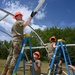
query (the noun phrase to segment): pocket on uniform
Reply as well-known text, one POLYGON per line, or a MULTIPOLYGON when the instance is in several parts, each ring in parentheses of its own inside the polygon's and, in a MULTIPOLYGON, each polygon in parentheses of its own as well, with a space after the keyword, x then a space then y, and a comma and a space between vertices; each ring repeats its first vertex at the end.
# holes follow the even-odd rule
POLYGON ((22 44, 21 42, 15 42, 13 43, 14 49, 13 50, 14 54, 18 54, 20 52, 22 44))

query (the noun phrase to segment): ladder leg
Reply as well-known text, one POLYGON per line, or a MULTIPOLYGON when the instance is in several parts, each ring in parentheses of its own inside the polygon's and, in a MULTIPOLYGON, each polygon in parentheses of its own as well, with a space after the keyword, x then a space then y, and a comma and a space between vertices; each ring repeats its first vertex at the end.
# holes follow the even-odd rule
POLYGON ((70 75, 70 73, 67 61, 64 49, 62 42, 61 43, 61 47, 63 54, 66 66, 67 72, 68 70, 68 75, 70 75))
POLYGON ((54 75, 58 74, 58 70, 59 64, 58 66, 60 59, 61 53, 61 49, 59 49, 57 53, 57 57, 58 56, 56 61, 57 61, 55 66, 55 70, 54 75))
POLYGON ((26 75, 25 69, 25 65, 26 63, 24 53, 23 55, 23 65, 24 75, 26 75))
MULTIPOLYGON (((58 47, 56 47, 54 51, 54 55, 53 55, 51 63, 49 67, 49 69, 47 75, 50 75, 54 64, 54 59, 55 61, 56 54, 58 50, 58 47)), ((60 45, 59 44, 59 42, 58 42, 56 46, 60 45)))
MULTIPOLYGON (((68 54, 68 59, 71 66, 72 64, 69 53, 68 52, 66 45, 65 45, 67 56, 68 54)), ((72 70, 73 75, 75 75, 74 70, 72 70)))
POLYGON ((31 45, 30 38, 29 39, 30 48, 30 52, 32 63, 32 75, 35 75, 34 68, 34 64, 32 51, 31 45))
POLYGON ((23 55, 24 49, 27 39, 28 38, 24 38, 22 48, 18 58, 14 69, 13 72, 13 74, 11 75, 15 75, 18 69, 20 62, 21 59, 23 55))

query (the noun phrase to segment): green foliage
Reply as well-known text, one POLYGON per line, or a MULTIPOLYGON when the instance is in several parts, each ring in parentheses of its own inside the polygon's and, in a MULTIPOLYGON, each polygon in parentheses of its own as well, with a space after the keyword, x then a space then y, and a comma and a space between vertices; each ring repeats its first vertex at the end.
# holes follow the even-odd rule
MULTIPOLYGON (((54 35, 55 37, 56 35, 57 40, 60 39, 61 39, 65 40, 67 44, 74 44, 75 42, 75 27, 74 29, 70 28, 68 28, 68 27, 64 29, 55 27, 51 27, 53 28, 48 28, 44 30, 40 30, 40 29, 35 30, 39 35, 44 42, 45 43, 49 42, 49 38, 54 35)), ((40 45, 41 42, 40 41, 34 33, 34 32, 29 33, 31 34, 31 37, 30 37, 32 44, 32 46, 40 46, 41 44, 40 45)), ((0 58, 6 58, 8 54, 8 52, 4 46, 0 46, 0 58)), ((68 47, 68 49, 71 59, 74 64, 75 61, 75 47, 68 47)), ((37 49, 37 50, 33 50, 33 52, 38 50, 39 51, 40 51, 41 55, 41 59, 42 61, 47 60, 47 56, 46 55, 47 53, 45 49, 37 49)), ((6 41, 4 41, 4 45, 7 46, 8 49, 10 47, 10 43, 6 41)), ((27 50, 26 52, 29 58, 32 59, 30 57, 30 53, 29 52, 31 51, 27 50)), ((28 43, 27 44, 28 46, 28 43)))

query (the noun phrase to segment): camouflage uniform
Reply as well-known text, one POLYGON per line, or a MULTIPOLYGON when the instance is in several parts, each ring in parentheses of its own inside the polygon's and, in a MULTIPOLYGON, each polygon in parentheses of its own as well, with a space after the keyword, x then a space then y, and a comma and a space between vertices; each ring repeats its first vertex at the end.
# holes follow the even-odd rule
POLYGON ((16 37, 14 37, 12 41, 12 45, 11 50, 7 58, 7 60, 5 64, 6 67, 14 67, 18 56, 20 52, 22 43, 22 40, 20 38, 16 37))
MULTIPOLYGON (((48 47, 48 49, 47 49, 49 53, 48 54, 48 59, 49 63, 51 63, 52 58, 54 51, 53 44, 55 44, 55 42, 51 42, 46 44, 48 47)), ((54 67, 53 65, 53 67, 50 75, 55 75, 53 73, 54 67)), ((50 65, 50 64, 49 64, 49 65, 50 65)))
POLYGON ((20 21, 16 21, 12 28, 13 36, 14 36, 11 42, 12 42, 11 45, 12 43, 10 50, 10 52, 8 56, 5 64, 5 68, 3 70, 1 75, 12 75, 12 73, 16 63, 16 61, 20 53, 21 48, 22 44, 23 35, 23 31, 24 27, 22 26, 23 22, 21 19, 20 21))
POLYGON ((11 50, 7 58, 7 60, 5 64, 5 66, 10 67, 14 67, 18 56, 20 52, 22 44, 22 40, 23 30, 23 25, 22 27, 23 21, 18 21, 13 25, 12 30, 14 36, 12 40, 12 43, 11 50))
MULTIPOLYGON (((42 64, 40 60, 37 60, 33 63, 36 63, 39 68, 36 72, 34 69, 34 75, 41 75, 41 66, 42 64)), ((32 75, 32 67, 30 67, 30 74, 32 75)))
POLYGON ((51 61, 54 51, 53 44, 55 44, 55 42, 51 42, 46 44, 48 47, 48 49, 47 49, 49 53, 48 52, 48 57, 49 63, 51 61))
POLYGON ((22 44, 22 36, 20 35, 23 35, 23 25, 22 27, 23 21, 18 21, 13 25, 12 30, 14 36, 12 40, 12 45, 10 53, 7 58, 7 60, 5 64, 5 66, 9 67, 7 66, 11 67, 14 67, 18 56, 20 52, 22 44))
POLYGON ((62 64, 58 64, 57 73, 59 75, 63 74, 62 73, 62 64))

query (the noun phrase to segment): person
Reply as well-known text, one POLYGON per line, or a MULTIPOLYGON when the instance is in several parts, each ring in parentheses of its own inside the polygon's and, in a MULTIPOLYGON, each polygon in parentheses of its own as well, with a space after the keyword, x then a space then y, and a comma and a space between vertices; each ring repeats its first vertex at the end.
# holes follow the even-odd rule
MULTIPOLYGON (((49 64, 50 66, 52 58, 54 51, 54 50, 56 47, 56 38, 57 37, 54 36, 50 37, 49 42, 49 43, 44 44, 44 46, 48 46, 47 48, 48 58, 49 64)), ((51 72, 51 75, 53 75, 54 65, 51 72)))
POLYGON ((56 38, 57 37, 53 36, 51 38, 50 36, 49 43, 44 44, 44 46, 48 46, 47 51, 48 49, 48 59, 50 63, 54 52, 54 50, 56 46, 56 38))
MULTIPOLYGON (((41 75, 41 68, 42 64, 40 60, 39 61, 40 57, 40 53, 37 51, 33 53, 34 66, 34 75, 41 75)), ((32 67, 30 67, 30 74, 32 74, 32 67)))
POLYGON ((75 71, 75 66, 69 65, 68 66, 75 71))
POLYGON ((57 75, 61 75, 62 73, 62 60, 60 60, 58 64, 57 73, 57 75))
MULTIPOLYGON (((49 66, 51 64, 53 53, 54 55, 54 50, 56 47, 56 38, 57 37, 54 36, 50 37, 49 41, 51 42, 44 44, 44 46, 48 46, 47 51, 48 49, 48 56, 49 66)), ((62 73, 62 67, 61 69, 62 65, 62 60, 59 60, 58 67, 58 73, 57 71, 58 74, 62 73), (60 73, 60 71, 61 71, 61 72, 60 73)), ((53 74, 54 68, 54 64, 51 72, 51 75, 55 75, 53 74)))
POLYGON ((32 12, 30 16, 26 22, 25 23, 22 19, 23 15, 21 12, 17 12, 14 14, 14 18, 16 21, 12 27, 11 32, 13 35, 12 43, 11 50, 8 56, 3 70, 1 74, 2 75, 12 75, 13 70, 15 66, 17 58, 18 58, 22 45, 23 35, 23 31, 26 26, 29 25, 29 24, 34 16, 35 16, 36 12, 32 12))

